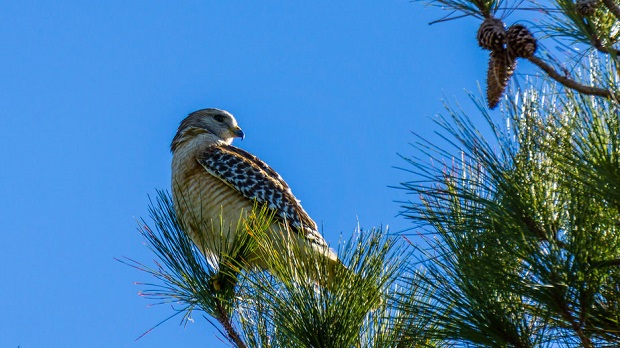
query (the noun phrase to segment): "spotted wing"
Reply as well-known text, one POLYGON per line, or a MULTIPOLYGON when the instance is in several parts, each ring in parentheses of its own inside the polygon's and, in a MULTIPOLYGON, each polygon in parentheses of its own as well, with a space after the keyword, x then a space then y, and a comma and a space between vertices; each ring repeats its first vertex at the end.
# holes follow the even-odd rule
POLYGON ((317 225, 309 216, 295 197, 287 184, 277 172, 255 156, 239 148, 229 145, 210 146, 197 160, 204 167, 207 172, 223 181, 243 196, 260 204, 265 204, 276 212, 276 217, 288 223, 294 231, 303 235, 308 241, 321 246, 328 246, 318 231, 317 225))

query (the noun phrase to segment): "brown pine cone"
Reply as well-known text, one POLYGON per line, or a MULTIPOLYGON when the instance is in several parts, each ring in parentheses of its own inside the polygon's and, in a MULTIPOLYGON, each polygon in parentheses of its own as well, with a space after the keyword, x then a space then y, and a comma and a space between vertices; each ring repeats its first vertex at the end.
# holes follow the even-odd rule
POLYGON ((506 49, 496 51, 492 51, 490 54, 487 75, 487 102, 490 109, 496 108, 508 84, 510 78, 513 74, 516 67, 516 60, 514 57, 510 57, 506 49))
POLYGON ((506 34, 503 22, 501 20, 494 18, 486 18, 482 23, 478 30, 477 37, 478 42, 481 47, 490 50, 499 50, 503 49, 506 42, 506 34))
POLYGON ((577 0, 575 4, 575 7, 578 14, 584 17, 593 15, 600 4, 600 0, 577 0))
POLYGON ((524 26, 519 24, 515 24, 510 27, 507 32, 507 48, 509 56, 514 58, 517 57, 529 58, 534 54, 537 48, 537 44, 536 40, 528 29, 524 26))

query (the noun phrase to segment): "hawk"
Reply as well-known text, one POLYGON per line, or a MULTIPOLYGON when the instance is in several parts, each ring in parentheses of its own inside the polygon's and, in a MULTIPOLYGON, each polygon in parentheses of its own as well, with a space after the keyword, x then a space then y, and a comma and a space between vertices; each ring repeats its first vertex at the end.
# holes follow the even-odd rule
MULTIPOLYGON (((335 253, 331 250, 318 230, 317 225, 306 212, 293 194, 289 186, 276 171, 255 156, 231 144, 234 138, 242 138, 246 136, 231 113, 219 109, 209 108, 196 111, 190 114, 181 122, 177 132, 171 143, 172 161, 172 190, 175 209, 185 231, 204 254, 218 255, 223 245, 234 242, 240 220, 245 219, 257 206, 264 206, 275 216, 268 233, 274 244, 284 248, 290 243, 296 243, 304 250, 309 250, 327 259, 329 272, 333 274, 335 268, 341 265, 335 253)), ((247 255, 246 261, 249 266, 264 269, 268 268, 260 254, 247 255)), ((278 250, 284 256, 288 253, 278 250)))

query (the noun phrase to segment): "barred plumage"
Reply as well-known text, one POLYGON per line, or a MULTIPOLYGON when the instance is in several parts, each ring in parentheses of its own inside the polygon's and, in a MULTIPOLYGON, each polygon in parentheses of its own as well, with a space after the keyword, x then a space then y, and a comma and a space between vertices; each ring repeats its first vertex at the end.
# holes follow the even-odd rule
POLYGON ((516 57, 528 58, 532 56, 535 52, 537 48, 537 44, 536 40, 528 29, 524 26, 519 24, 515 24, 510 27, 507 32, 507 45, 508 55, 513 58, 516 57))
POLYGON ((487 73, 487 101, 489 108, 493 109, 497 106, 501 98, 516 67, 516 59, 509 56, 507 50, 503 49, 501 50, 493 51, 490 53, 487 73))
POLYGON ((506 33, 504 25, 502 21, 495 18, 489 17, 484 20, 480 26, 477 35, 477 39, 480 47, 490 50, 499 50, 504 49, 506 41, 506 33))
POLYGON ((233 138, 245 136, 233 116, 224 110, 214 109, 204 109, 192 113, 182 121, 171 145, 173 154, 172 169, 172 194, 177 215, 183 227, 203 253, 218 256, 224 253, 230 255, 237 233, 247 232, 252 236, 252 232, 237 228, 256 207, 267 207, 273 214, 275 219, 267 232, 268 244, 273 249, 267 250, 260 247, 240 256, 250 267, 267 268, 266 256, 276 253, 285 258, 290 256, 291 247, 324 257, 328 265, 328 279, 332 279, 335 270, 344 267, 318 231, 317 225, 305 211, 281 176, 264 162, 247 152, 231 145, 233 138))
POLYGON ((281 176, 264 162, 242 149, 229 145, 208 146, 198 160, 208 173, 220 179, 247 198, 261 204, 265 204, 271 209, 275 210, 276 218, 287 223, 298 233, 310 242, 326 248, 327 244, 318 231, 318 227, 305 211, 281 176))

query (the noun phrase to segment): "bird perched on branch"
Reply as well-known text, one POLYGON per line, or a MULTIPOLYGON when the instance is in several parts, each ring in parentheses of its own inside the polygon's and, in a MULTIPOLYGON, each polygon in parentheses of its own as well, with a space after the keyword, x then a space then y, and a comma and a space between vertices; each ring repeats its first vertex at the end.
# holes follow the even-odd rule
MULTIPOLYGON (((219 255, 234 242, 238 233, 247 233, 240 226, 257 205, 264 207, 274 215, 273 222, 267 232, 272 246, 281 250, 273 250, 283 257, 290 254, 289 249, 292 245, 325 258, 330 278, 337 267, 344 267, 319 232, 316 224, 305 211, 281 176, 264 162, 246 151, 231 145, 233 139, 246 136, 231 113, 223 110, 210 108, 199 110, 188 115, 181 123, 171 145, 172 157, 172 189, 175 208, 177 215, 185 230, 205 255, 219 255)), ((269 267, 264 258, 269 251, 253 251, 248 255, 242 255, 247 266, 264 269, 269 267)))

